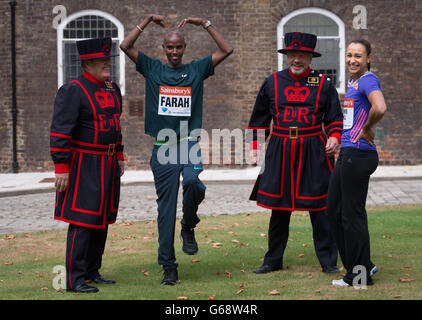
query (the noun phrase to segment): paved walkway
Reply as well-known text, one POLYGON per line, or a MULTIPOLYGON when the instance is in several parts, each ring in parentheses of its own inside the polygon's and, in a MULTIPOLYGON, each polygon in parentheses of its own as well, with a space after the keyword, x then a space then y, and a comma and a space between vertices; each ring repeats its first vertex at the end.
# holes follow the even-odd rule
MULTIPOLYGON (((53 207, 55 194, 51 180, 53 173, 28 173, 26 174, 0 174, 0 235, 58 228, 66 228, 67 224, 53 219, 53 207)), ((260 207, 256 206, 255 202, 248 200, 258 168, 240 170, 206 170, 201 174, 201 178, 207 186, 206 198, 200 206, 198 214, 203 215, 236 214, 243 212, 270 212, 260 207)), ((367 202, 368 206, 408 204, 422 204, 422 165, 412 167, 380 167, 374 175, 370 183, 367 202)), ((121 193, 120 209, 117 222, 126 221, 136 221, 156 219, 157 209, 155 200, 156 196, 151 173, 147 171, 130 171, 125 173, 121 193)), ((178 216, 181 217, 181 190, 179 190, 179 199, 178 216)))

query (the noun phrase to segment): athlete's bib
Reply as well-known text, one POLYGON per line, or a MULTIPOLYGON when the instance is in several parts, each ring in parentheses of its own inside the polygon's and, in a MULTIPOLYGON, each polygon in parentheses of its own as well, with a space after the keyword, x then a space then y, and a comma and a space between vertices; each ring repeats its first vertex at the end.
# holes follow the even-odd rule
POLYGON ((354 99, 344 99, 344 103, 343 120, 343 130, 346 130, 352 128, 353 124, 354 114, 354 99))
POLYGON ((174 116, 178 116, 189 117, 191 114, 191 87, 178 87, 160 86, 159 90, 158 111, 158 115, 174 116))

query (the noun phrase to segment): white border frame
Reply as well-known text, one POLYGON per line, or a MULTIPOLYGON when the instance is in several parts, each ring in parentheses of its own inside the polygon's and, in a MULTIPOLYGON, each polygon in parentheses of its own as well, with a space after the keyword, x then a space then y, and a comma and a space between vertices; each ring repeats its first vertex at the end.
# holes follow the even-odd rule
MULTIPOLYGON (((79 11, 67 17, 61 21, 57 28, 57 56, 58 78, 58 88, 60 88, 63 84, 63 31, 65 27, 69 22, 78 18, 82 16, 90 15, 94 15, 99 16, 111 21, 118 29, 118 35, 119 45, 123 41, 124 37, 124 27, 122 23, 116 18, 110 14, 103 11, 98 10, 94 9, 88 9, 86 10, 79 11)), ((120 52, 120 48, 118 46, 119 58, 119 70, 120 74, 119 79, 119 85, 121 92, 122 96, 125 95, 125 56, 120 52)), ((74 40, 79 40, 77 39, 71 39, 74 40)))
MULTIPOLYGON (((320 14, 326 16, 331 19, 337 24, 339 31, 340 60, 339 81, 339 87, 336 88, 339 94, 345 94, 345 31, 345 27, 344 23, 338 16, 331 12, 325 9, 313 7, 309 7, 307 8, 302 8, 291 12, 287 15, 283 17, 280 21, 277 26, 277 50, 283 48, 283 44, 284 26, 288 21, 294 17, 302 14, 311 13, 320 14)), ((283 54, 278 54, 278 70, 282 70, 283 66, 283 54)), ((317 37, 320 38, 325 38, 323 37, 317 37)))

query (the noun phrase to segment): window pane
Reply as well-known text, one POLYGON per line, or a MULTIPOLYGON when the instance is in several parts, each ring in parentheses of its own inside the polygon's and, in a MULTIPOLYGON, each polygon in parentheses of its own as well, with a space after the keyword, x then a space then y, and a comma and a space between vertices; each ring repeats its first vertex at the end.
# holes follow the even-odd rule
POLYGON ((88 33, 87 31, 89 31, 90 36, 86 37, 89 38, 111 36, 114 38, 118 36, 118 29, 111 21, 98 16, 88 15, 90 16, 83 16, 69 22, 64 30, 64 39, 73 39, 76 37, 81 38, 85 38, 88 33))
POLYGON ((65 43, 64 44, 64 55, 65 59, 64 70, 64 83, 66 83, 77 78, 81 73, 80 61, 78 61, 79 55, 77 51, 76 43, 74 42, 67 42, 65 43))
POLYGON ((91 20, 91 27, 92 29, 96 29, 97 27, 97 19, 95 16, 94 19, 91 20))
MULTIPOLYGON (((64 42, 64 84, 77 78, 81 75, 83 71, 81 67, 81 63, 79 59, 79 55, 77 51, 76 42, 72 41, 73 42, 64 42)), ((119 56, 111 58, 111 80, 119 84, 119 76, 120 72, 119 65, 119 56)), ((112 55, 118 53, 118 40, 112 42, 112 55)))
MULTIPOLYGON (((332 19, 321 14, 313 13, 306 13, 294 17, 287 22, 284 26, 284 33, 293 32, 304 32, 318 35, 318 39, 315 51, 321 53, 321 57, 312 59, 311 67, 321 73, 325 73, 338 88, 339 86, 339 73, 340 63, 339 56, 340 54, 339 41, 340 43, 338 26, 332 19)), ((283 56, 283 68, 287 68, 287 59, 283 56)))
POLYGON ((318 39, 316 51, 322 54, 322 56, 318 58, 313 58, 311 65, 313 69, 320 70, 327 70, 323 72, 326 73, 337 87, 339 86, 339 80, 337 76, 337 71, 340 67, 339 54, 339 39, 318 39))
POLYGON ((327 17, 320 14, 310 13, 296 16, 289 20, 284 26, 284 32, 302 32, 316 34, 319 36, 338 36, 339 34, 337 24, 333 20, 327 17))
MULTIPOLYGON (((118 84, 119 82, 120 69, 119 68, 119 56, 117 56, 112 58, 111 59, 111 81, 113 81, 118 84)), ((119 52, 119 42, 117 41, 113 41, 112 46, 112 54, 118 54, 119 52)))
MULTIPOLYGON (((82 69, 80 65, 79 56, 76 45, 76 41, 71 39, 101 38, 105 36, 109 36, 113 38, 112 50, 112 54, 115 54, 119 52, 118 45, 118 29, 111 21, 99 16, 91 15, 83 16, 69 22, 64 29, 63 38, 66 39, 63 44, 63 49, 64 65, 63 69, 64 77, 64 83, 66 83, 77 78, 82 73, 82 69)), ((111 80, 119 84, 119 77, 120 73, 119 66, 120 57, 111 58, 111 80)))

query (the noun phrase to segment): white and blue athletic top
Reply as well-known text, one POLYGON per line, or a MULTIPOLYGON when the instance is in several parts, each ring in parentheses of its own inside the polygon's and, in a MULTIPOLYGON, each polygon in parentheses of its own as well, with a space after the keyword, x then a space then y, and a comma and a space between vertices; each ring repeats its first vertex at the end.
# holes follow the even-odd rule
POLYGON ((352 79, 348 81, 348 89, 344 101, 344 110, 343 131, 341 141, 341 148, 347 147, 351 147, 363 150, 376 150, 376 146, 371 146, 365 139, 361 139, 357 142, 353 143, 362 128, 367 121, 371 105, 368 99, 370 93, 376 90, 382 91, 379 80, 375 74, 369 71, 365 72, 359 79, 355 80, 352 79))

